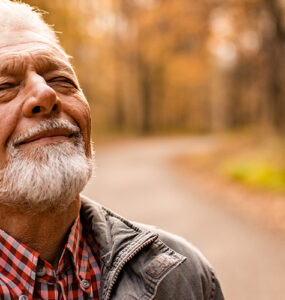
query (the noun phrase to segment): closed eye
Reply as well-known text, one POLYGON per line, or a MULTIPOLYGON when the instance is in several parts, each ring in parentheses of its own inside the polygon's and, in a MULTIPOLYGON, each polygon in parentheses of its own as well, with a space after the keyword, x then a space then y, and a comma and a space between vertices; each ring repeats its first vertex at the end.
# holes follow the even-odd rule
POLYGON ((0 91, 2 91, 13 88, 15 87, 15 83, 11 83, 7 82, 8 83, 4 83, 0 84, 0 91))
POLYGON ((75 85, 74 81, 66 77, 62 76, 59 76, 52 78, 47 81, 49 83, 59 83, 68 84, 72 86, 77 89, 78 88, 76 84, 75 85))

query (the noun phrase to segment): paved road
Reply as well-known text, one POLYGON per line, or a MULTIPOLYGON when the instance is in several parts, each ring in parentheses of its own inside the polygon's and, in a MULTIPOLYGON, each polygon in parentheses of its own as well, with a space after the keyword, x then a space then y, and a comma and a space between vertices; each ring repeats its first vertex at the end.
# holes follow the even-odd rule
POLYGON ((171 158, 190 151, 194 152, 208 151, 209 147, 216 147, 216 142, 209 137, 193 138, 184 138, 152 138, 103 144, 98 143, 96 150, 97 162, 96 178, 92 179, 84 191, 85 194, 127 218, 155 225, 172 232, 183 236, 199 248, 210 261, 215 268, 222 285, 226 300, 285 300, 285 241, 238 216, 233 212, 221 206, 201 192, 197 193, 196 188, 178 173, 169 162, 171 158))

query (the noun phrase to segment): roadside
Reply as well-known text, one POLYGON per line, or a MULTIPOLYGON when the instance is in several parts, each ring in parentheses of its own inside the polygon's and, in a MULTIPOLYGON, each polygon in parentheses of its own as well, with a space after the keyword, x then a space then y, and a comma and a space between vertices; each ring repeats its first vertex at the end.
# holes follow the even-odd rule
MULTIPOLYGON (((224 201, 216 201, 211 194, 207 193, 203 183, 198 186, 198 172, 191 178, 182 175, 174 158, 199 154, 214 153, 216 149, 220 147, 220 141, 212 136, 193 136, 168 138, 154 137, 135 139, 128 139, 107 142, 95 141, 96 155, 96 178, 92 178, 83 193, 128 219, 153 225, 182 236, 198 247, 212 264, 222 285, 226 299, 233 300, 266 300, 270 299, 279 300, 284 299, 285 289, 284 281, 285 275, 285 239, 266 230, 240 217, 241 213, 236 213, 227 208, 224 201)), ((240 206, 237 201, 236 210, 240 206)), ((231 203, 228 207, 235 207, 231 203)))
POLYGON ((216 138, 219 140, 219 146, 207 152, 201 153, 193 153, 187 154, 174 158, 172 162, 188 179, 201 195, 211 195, 211 198, 236 211, 246 218, 253 220, 264 227, 285 236, 285 192, 283 175, 284 165, 283 146, 281 141, 275 137, 266 138, 257 136, 254 137, 250 136, 225 135, 216 138))

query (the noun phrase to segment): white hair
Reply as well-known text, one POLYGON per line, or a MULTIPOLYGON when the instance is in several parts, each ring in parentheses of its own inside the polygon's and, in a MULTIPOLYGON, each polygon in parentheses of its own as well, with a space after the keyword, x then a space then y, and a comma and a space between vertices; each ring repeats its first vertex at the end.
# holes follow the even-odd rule
POLYGON ((27 4, 20 2, 16 1, 4 0, 0 0, 0 33, 4 33, 24 31, 31 31, 38 34, 52 42, 58 45, 58 41, 54 31, 50 26, 45 23, 42 17, 42 12, 38 9, 32 7, 27 4))

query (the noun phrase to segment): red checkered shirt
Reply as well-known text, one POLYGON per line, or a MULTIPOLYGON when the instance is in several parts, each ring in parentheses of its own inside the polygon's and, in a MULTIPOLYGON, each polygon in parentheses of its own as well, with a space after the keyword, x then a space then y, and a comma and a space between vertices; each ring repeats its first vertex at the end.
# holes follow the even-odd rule
POLYGON ((99 299, 98 292, 100 285, 99 249, 90 230, 81 224, 80 217, 78 217, 72 227, 61 257, 56 271, 49 262, 42 260, 39 253, 31 249, 19 242, 2 230, 0 229, 0 300, 17 299, 21 300, 36 299, 99 299))

